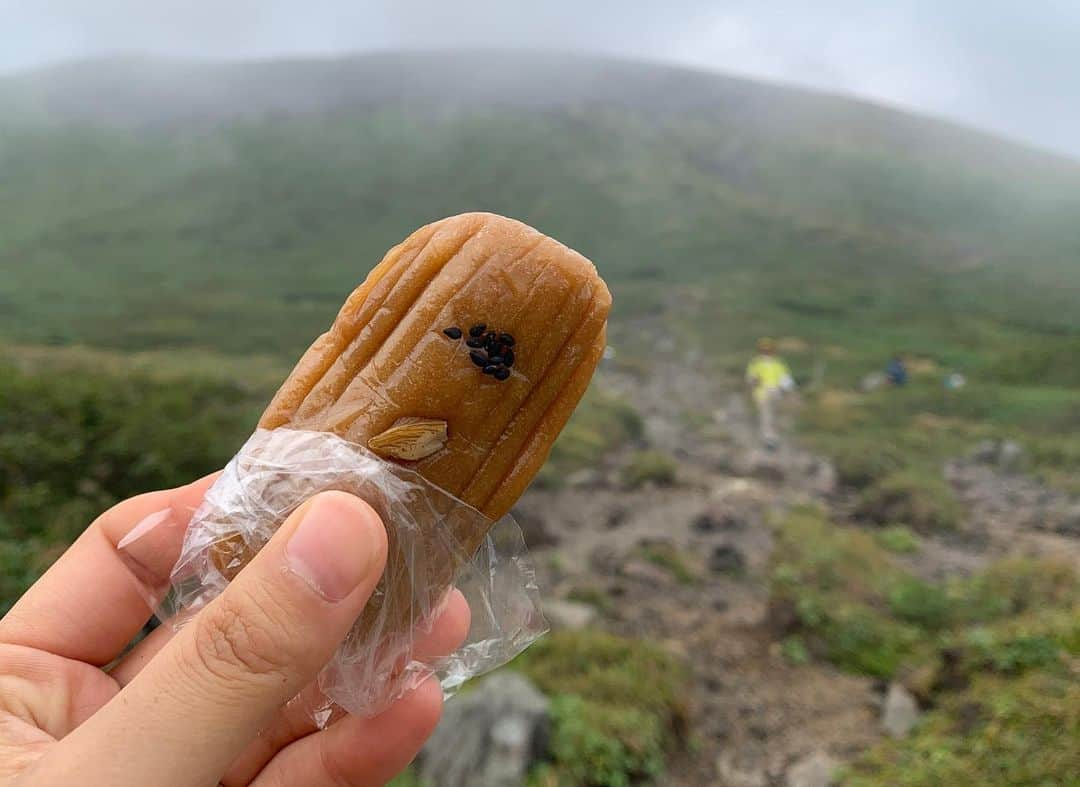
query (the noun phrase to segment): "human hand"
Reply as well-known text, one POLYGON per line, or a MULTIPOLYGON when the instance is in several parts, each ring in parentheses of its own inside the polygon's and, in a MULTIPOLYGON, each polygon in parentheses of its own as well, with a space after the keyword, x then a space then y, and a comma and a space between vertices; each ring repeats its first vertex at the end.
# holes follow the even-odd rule
MULTIPOLYGON (((342 492, 321 493, 296 510, 230 586, 177 633, 164 625, 116 660, 149 618, 147 591, 162 593, 191 515, 214 478, 208 477, 185 487, 142 495, 123 502, 101 515, 0 622, 0 787, 91 784, 106 787, 286 786, 332 787, 382 785, 407 765, 434 728, 441 712, 441 689, 432 678, 375 718, 342 717, 322 731, 315 727, 302 700, 318 696, 313 680, 362 610, 382 574, 387 550, 385 530, 376 513, 360 499, 342 492), (116 545, 151 515, 156 527, 122 552, 116 545)), ((465 639, 470 617, 463 597, 455 592, 428 634, 415 646, 421 658, 448 654, 465 639)))

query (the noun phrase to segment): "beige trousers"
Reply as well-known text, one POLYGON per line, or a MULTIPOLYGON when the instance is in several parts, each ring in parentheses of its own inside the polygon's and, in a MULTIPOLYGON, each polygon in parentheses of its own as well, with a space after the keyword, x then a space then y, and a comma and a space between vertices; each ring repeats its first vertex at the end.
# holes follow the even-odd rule
POLYGON ((760 437, 767 443, 774 443, 778 440, 775 426, 776 408, 782 392, 777 388, 768 388, 756 392, 753 398, 757 409, 760 437))

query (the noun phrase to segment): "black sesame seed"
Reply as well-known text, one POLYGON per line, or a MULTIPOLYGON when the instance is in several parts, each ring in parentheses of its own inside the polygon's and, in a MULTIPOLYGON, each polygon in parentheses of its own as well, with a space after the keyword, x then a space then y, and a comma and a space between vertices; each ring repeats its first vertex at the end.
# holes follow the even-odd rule
POLYGON ((475 325, 470 328, 469 332, 470 336, 477 337, 483 335, 487 327, 486 324, 481 323, 475 325))
POLYGON ((462 336, 462 332, 460 328, 456 327, 451 327, 444 329, 443 333, 451 339, 456 340, 460 339, 462 336))
POLYGON ((487 356, 481 352, 475 351, 470 352, 469 356, 473 363, 478 366, 483 367, 487 366, 489 363, 487 356))
POLYGON ((502 365, 504 362, 504 358, 498 355, 494 355, 489 357, 489 363, 497 365, 502 365))
POLYGON ((478 349, 484 347, 484 342, 482 338, 478 338, 474 337, 466 340, 466 345, 470 348, 478 349))
POLYGON ((505 380, 509 377, 511 373, 509 369, 505 367, 500 367, 492 374, 496 379, 501 381, 505 380))
POLYGON ((491 364, 489 364, 482 369, 483 373, 489 375, 496 375, 501 367, 491 364))
POLYGON ((513 350, 508 348, 502 353, 503 363, 508 367, 513 365, 515 358, 513 350))
POLYGON ((513 336, 507 333, 504 333, 499 336, 499 341, 504 344, 508 346, 512 346, 515 344, 515 340, 513 336))

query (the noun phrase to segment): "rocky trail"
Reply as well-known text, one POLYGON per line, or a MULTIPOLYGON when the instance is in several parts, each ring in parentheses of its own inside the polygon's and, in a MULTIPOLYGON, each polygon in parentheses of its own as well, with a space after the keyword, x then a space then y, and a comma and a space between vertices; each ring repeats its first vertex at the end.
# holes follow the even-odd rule
MULTIPOLYGON (((527 535, 553 626, 574 628, 589 625, 655 641, 686 659, 692 671, 693 689, 688 721, 690 739, 661 783, 670 786, 711 785, 745 787, 825 785, 830 768, 857 754, 883 735, 883 711, 916 713, 906 694, 896 699, 874 680, 846 674, 824 663, 793 664, 781 654, 778 635, 768 616, 768 566, 774 542, 770 522, 791 505, 809 502, 836 503, 832 465, 788 440, 773 453, 759 446, 749 408, 735 381, 710 380, 683 367, 656 370, 646 381, 605 369, 601 384, 632 401, 644 418, 648 445, 671 454, 678 463, 676 484, 628 489, 619 482, 626 451, 607 457, 601 466, 578 472, 562 488, 530 490, 515 512, 527 535), (586 605, 581 598, 605 601, 586 605)), ((1080 514, 1072 502, 1011 471, 992 447, 981 446, 981 452, 952 463, 944 470, 975 523, 956 536, 938 539, 905 566, 928 579, 976 570, 994 557, 1014 552, 1070 554, 1080 560, 1080 514)))

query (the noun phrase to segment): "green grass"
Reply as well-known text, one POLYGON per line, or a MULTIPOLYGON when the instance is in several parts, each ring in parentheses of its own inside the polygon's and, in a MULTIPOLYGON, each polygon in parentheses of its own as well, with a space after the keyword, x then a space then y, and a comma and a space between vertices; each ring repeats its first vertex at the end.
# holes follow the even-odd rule
POLYGON ((663 569, 679 582, 686 585, 698 584, 701 580, 701 572, 693 566, 687 556, 670 544, 657 544, 640 545, 634 552, 644 560, 663 569))
POLYGON ((386 784, 386 787, 432 787, 429 783, 419 777, 413 768, 410 767, 386 784))
POLYGON ((183 484, 223 466, 250 431, 258 414, 259 402, 239 384, 192 378, 165 381, 133 374, 87 374, 49 367, 36 371, 20 371, 11 365, 0 365, 0 612, 6 611, 16 598, 99 513, 117 500, 145 491, 183 484))
POLYGON ((597 466, 606 455, 618 447, 641 438, 643 431, 641 417, 630 403, 604 390, 600 381, 589 389, 553 447, 548 459, 536 480, 541 486, 558 486, 571 472, 597 466))
POLYGON ((679 745, 686 718, 687 670, 679 660, 651 643, 590 630, 575 632, 558 632, 541 640, 515 661, 513 667, 527 675, 541 690, 553 698, 550 761, 537 769, 528 782, 535 787, 628 787, 659 775, 670 752, 679 745))
POLYGON ((1080 684, 1074 676, 1060 671, 1035 670, 1015 680, 993 674, 977 675, 968 689, 949 696, 923 720, 907 740, 883 742, 853 763, 842 783, 846 787, 934 787, 947 784, 1009 785, 1013 787, 1067 787, 1075 784, 1080 770, 1080 684))
MULTIPOLYGON (((800 419, 800 430, 810 445, 834 459, 840 482, 864 495, 865 515, 878 522, 897 521, 919 529, 935 529, 955 525, 955 512, 940 478, 943 461, 968 451, 983 438, 1016 439, 1028 452, 1027 470, 1060 487, 1075 491, 1076 477, 1080 470, 1080 451, 1067 436, 1080 427, 1080 389, 1047 385, 1040 377, 1029 378, 1026 385, 1003 384, 978 378, 960 391, 944 392, 938 375, 917 378, 906 388, 881 390, 864 394, 833 387, 814 393, 800 419), (888 508, 896 506, 900 512, 889 520, 888 508), (904 517, 928 518, 920 524, 904 517)), ((1061 342, 1061 361, 1066 364, 1065 343, 1061 342)), ((989 345, 980 351, 992 356, 993 348, 989 345)), ((1033 335, 1031 343, 1044 341, 1033 335)), ((863 360, 868 368, 873 359, 863 360)))
POLYGON ((912 469, 908 469, 889 474, 867 487, 861 494, 855 513, 863 519, 880 524, 900 521, 920 533, 942 532, 956 529, 962 516, 961 509, 950 488, 939 474, 922 472, 912 469))
POLYGON ((780 525, 772 575, 773 600, 790 606, 796 620, 794 633, 810 652, 848 670, 886 679, 929 669, 928 684, 963 682, 983 670, 1015 674, 1057 662, 1080 649, 1080 577, 1069 563, 1043 559, 1013 559, 1001 561, 969 578, 934 584, 917 578, 895 564, 873 535, 860 529, 833 524, 816 508, 795 509, 780 525))
POLYGON ((919 552, 920 546, 920 539, 906 525, 890 525, 882 528, 876 535, 877 543, 883 548, 890 552, 898 554, 907 554, 919 552))
POLYGON ((677 464, 670 456, 660 450, 650 449, 638 451, 631 455, 626 464, 622 469, 622 480, 625 485, 632 488, 639 487, 647 483, 651 483, 661 486, 667 486, 675 483, 677 475, 677 464))
POLYGON ((567 594, 567 599, 589 605, 602 614, 609 613, 615 608, 615 601, 611 595, 598 586, 587 584, 580 584, 571 588, 567 594))

